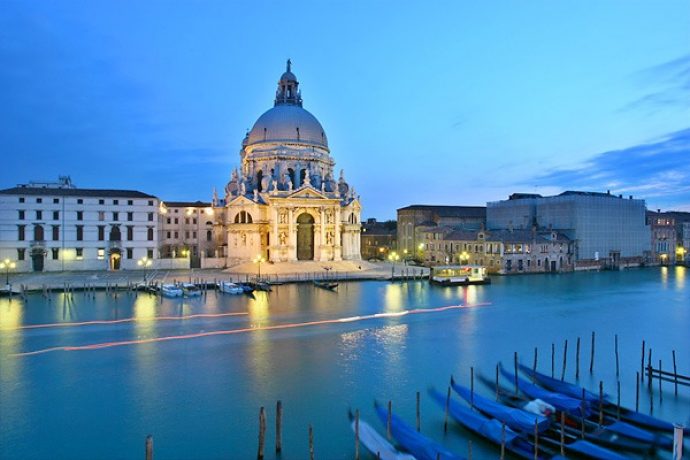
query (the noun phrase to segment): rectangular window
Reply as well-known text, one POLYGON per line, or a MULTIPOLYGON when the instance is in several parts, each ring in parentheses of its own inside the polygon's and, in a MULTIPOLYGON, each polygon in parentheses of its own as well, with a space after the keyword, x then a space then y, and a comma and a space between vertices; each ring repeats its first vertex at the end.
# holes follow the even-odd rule
POLYGON ((127 206, 128 204, 129 206, 133 205, 133 200, 128 200, 127 202, 127 206))
POLYGON ((52 260, 58 260, 59 258, 59 248, 52 248, 51 253, 52 251, 52 260))
POLYGON ((174 238, 177 239, 179 238, 179 232, 175 231, 174 234, 174 238))
POLYGON ((19 201, 20 203, 24 203, 25 202, 25 198, 23 197, 19 197, 19 201))
POLYGON ((185 239, 189 239, 190 232, 189 231, 185 231, 185 239))
POLYGON ((129 221, 133 221, 133 212, 127 212, 127 220, 129 221))
POLYGON ((126 248, 126 258, 128 259, 132 259, 133 257, 133 249, 131 248, 126 248))
POLYGON ((178 218, 175 218, 174 220, 174 224, 176 224, 176 226, 179 222, 178 218))
POLYGON ((104 203, 104 199, 99 199, 98 202, 99 205, 103 205, 104 203))
POLYGON ((25 239, 25 225, 19 225, 18 228, 18 241, 24 241, 25 239))
POLYGON ((195 239, 197 238, 197 232, 195 231, 193 232, 192 233, 192 238, 195 239))
POLYGON ((83 260, 83 248, 76 248, 76 259, 79 260, 83 260))
POLYGON ((100 221, 104 221, 105 219, 105 211, 98 211, 98 220, 100 221))
POLYGON ((18 248, 17 251, 17 258, 20 262, 21 261, 25 260, 25 249, 23 248, 18 248))
POLYGON ((52 240, 54 241, 58 241, 59 239, 59 226, 57 225, 53 225, 52 228, 52 240))
POLYGON ((189 225, 189 218, 185 218, 185 225, 189 225))
POLYGON ((154 239, 154 232, 153 228, 148 228, 147 231, 147 240, 149 241, 153 241, 154 239))
POLYGON ((53 211, 53 220, 59 220, 59 211, 53 211))
POLYGON ((83 199, 77 199, 77 204, 83 204, 83 199))
POLYGON ((149 200, 148 203, 149 206, 153 206, 154 205, 154 201, 153 200, 149 200))
POLYGON ((171 219, 169 216, 166 220, 167 225, 168 224, 171 224, 171 219))
POLYGON ((83 225, 77 225, 76 228, 76 240, 79 241, 83 241, 83 225))
POLYGON ((42 198, 36 198, 36 203, 42 203, 42 198))
POLYGON ((59 199, 58 198, 54 198, 53 201, 54 204, 58 204, 59 203, 59 199))
POLYGON ((117 212, 113 212, 112 215, 113 216, 112 220, 114 221, 118 221, 119 219, 119 213, 117 212))
POLYGON ((20 220, 24 220, 25 218, 25 211, 23 210, 19 210, 18 213, 18 219, 20 220))
POLYGON ((119 200, 115 199, 114 201, 113 199, 113 205, 119 205, 119 200))
POLYGON ((100 241, 104 241, 105 239, 105 226, 98 226, 98 240, 100 241))
POLYGON ((198 219, 194 218, 193 217, 192 222, 195 226, 197 224, 197 220, 198 219))
POLYGON ((40 210, 36 210, 36 220, 42 220, 42 211, 40 210))
POLYGON ((153 249, 147 249, 147 255, 148 259, 153 259, 153 249))
POLYGON ((170 239, 171 237, 171 233, 169 230, 167 233, 167 239, 170 239))
POLYGON ((103 248, 98 248, 97 252, 97 256, 98 260, 104 260, 105 256, 105 249, 103 248))
POLYGON ((148 221, 153 221, 154 219, 154 213, 150 212, 149 214, 148 212, 148 221))
POLYGON ((82 221, 83 219, 83 211, 77 211, 77 220, 82 221))
POLYGON ((134 227, 132 226, 127 226, 127 239, 128 241, 132 241, 133 239, 133 231, 134 227))

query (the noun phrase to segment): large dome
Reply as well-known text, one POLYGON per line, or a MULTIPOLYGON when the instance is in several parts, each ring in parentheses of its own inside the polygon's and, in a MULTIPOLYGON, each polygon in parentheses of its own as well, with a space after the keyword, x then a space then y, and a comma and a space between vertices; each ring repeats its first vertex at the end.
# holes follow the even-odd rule
POLYGON ((319 121, 309 112, 299 105, 280 104, 270 109, 260 116, 248 135, 247 145, 251 145, 265 142, 278 143, 292 143, 317 146, 328 148, 327 137, 319 121))

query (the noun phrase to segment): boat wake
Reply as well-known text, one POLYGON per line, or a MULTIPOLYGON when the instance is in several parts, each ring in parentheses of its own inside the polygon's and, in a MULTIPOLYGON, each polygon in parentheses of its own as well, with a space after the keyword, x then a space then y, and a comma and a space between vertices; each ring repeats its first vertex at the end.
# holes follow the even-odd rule
POLYGON ((253 327, 237 329, 213 331, 182 335, 158 337, 143 339, 109 342, 77 346, 63 346, 47 348, 33 351, 18 353, 10 356, 23 357, 61 351, 75 351, 96 350, 123 346, 192 339, 205 337, 231 335, 262 331, 282 330, 296 328, 362 321, 384 318, 400 317, 407 315, 440 313, 446 311, 486 306, 491 303, 478 303, 470 305, 456 305, 425 309, 415 309, 396 312, 388 312, 324 320, 253 327))

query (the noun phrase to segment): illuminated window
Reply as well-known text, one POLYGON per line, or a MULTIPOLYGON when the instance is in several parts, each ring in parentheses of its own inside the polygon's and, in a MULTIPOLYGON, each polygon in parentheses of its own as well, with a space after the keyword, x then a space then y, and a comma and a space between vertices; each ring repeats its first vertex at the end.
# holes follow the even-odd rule
POLYGON ((98 260, 104 260, 105 256, 105 249, 103 248, 98 248, 97 252, 97 256, 98 260))
POLYGON ((83 248, 76 248, 76 260, 83 260, 83 248))

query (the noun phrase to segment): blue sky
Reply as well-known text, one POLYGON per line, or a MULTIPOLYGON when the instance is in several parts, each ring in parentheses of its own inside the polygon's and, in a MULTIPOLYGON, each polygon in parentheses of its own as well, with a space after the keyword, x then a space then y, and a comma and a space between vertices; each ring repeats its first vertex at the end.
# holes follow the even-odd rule
POLYGON ((686 1, 546 1, 426 2, 411 6, 403 2, 114 2, 72 0, 57 2, 2 2, 0 17, 0 188, 68 173, 79 186, 133 188, 158 195, 165 200, 210 199, 213 186, 221 191, 239 160, 239 146, 245 132, 272 103, 276 83, 289 56, 301 85, 305 106, 323 123, 336 164, 362 196, 365 217, 394 218, 396 208, 414 203, 475 205, 503 198, 515 191, 549 194, 569 189, 608 190, 646 199, 650 208, 690 210, 690 3, 686 1))

